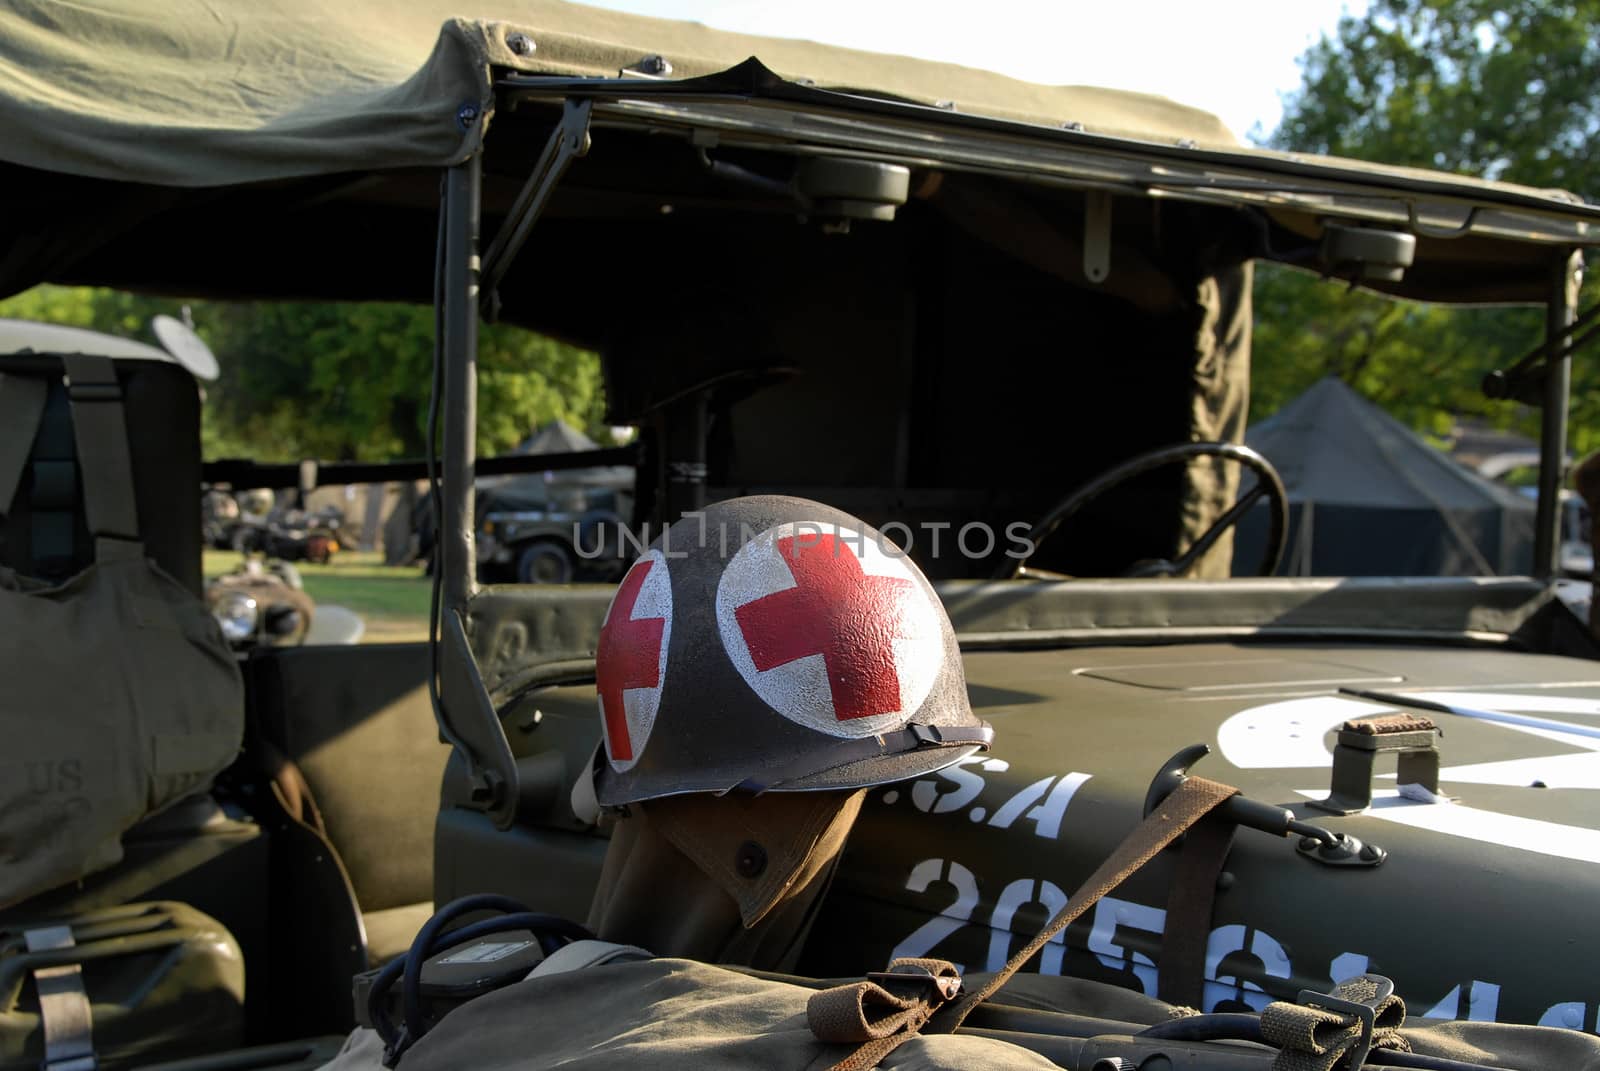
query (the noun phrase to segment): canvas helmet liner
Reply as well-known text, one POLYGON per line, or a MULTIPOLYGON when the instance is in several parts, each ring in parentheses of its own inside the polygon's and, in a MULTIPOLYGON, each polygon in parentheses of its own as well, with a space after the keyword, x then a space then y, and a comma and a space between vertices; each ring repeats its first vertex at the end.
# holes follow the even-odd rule
POLYGON ((603 737, 593 784, 598 804, 608 807, 680 794, 857 789, 931 773, 990 745, 992 729, 972 714, 954 632, 935 592, 917 567, 874 530, 846 513, 812 501, 785 496, 752 496, 718 503, 675 523, 637 560, 619 586, 601 631, 595 668, 603 737))

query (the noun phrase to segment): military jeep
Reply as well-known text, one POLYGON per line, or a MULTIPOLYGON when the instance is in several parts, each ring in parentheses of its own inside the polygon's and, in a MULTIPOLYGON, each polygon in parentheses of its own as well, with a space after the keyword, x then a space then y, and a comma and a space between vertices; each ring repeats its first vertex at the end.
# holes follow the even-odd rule
MULTIPOLYGON (((47 281, 243 299, 392 299, 435 304, 440 455, 387 473, 438 477, 439 561, 431 651, 402 646, 258 651, 244 667, 251 719, 246 752, 195 819, 135 828, 120 867, 0 914, 0 924, 154 898, 195 904, 237 936, 248 980, 239 1043, 281 1043, 349 1028, 349 975, 402 949, 433 903, 488 890, 582 920, 607 844, 568 802, 600 736, 592 664, 611 585, 478 585, 472 474, 517 472, 517 460, 475 457, 475 341, 480 318, 519 324, 601 352, 611 422, 640 429, 632 446, 537 459, 530 468, 636 465, 632 529, 652 532, 714 501, 750 493, 792 493, 840 507, 888 533, 936 583, 960 638, 973 707, 996 728, 995 748, 936 775, 871 793, 800 963, 813 976, 856 976, 898 956, 940 955, 974 971, 1004 963, 1173 783, 1193 767, 1293 816, 1299 834, 1243 829, 1201 899, 1170 899, 1177 861, 1161 857, 1043 951, 1036 969, 1113 982, 1208 1011, 1250 1008, 1369 969, 1390 976, 1418 1013, 1596 1030, 1594 898, 1600 893, 1600 672, 1596 640, 1553 594, 1570 362, 1583 251, 1600 241, 1600 209, 1557 191, 1241 147, 1216 118, 1161 98, 1098 89, 1028 85, 985 72, 528 0, 504 3, 509 22, 463 20, 446 0, 414 0, 395 9, 270 7, 191 22, 112 3, 39 28, 23 13, 0 14, 0 37, 42 81, 5 83, 0 178, 14 211, 0 221, 4 293, 47 281), (1249 410, 1252 263, 1284 263, 1401 299, 1545 306, 1550 341, 1492 386, 1543 411, 1540 499, 1532 576, 1277 578, 1287 505, 1271 460, 1240 447, 1249 410), (1263 509, 1272 523, 1260 558, 1233 568, 1231 526, 1263 509), (1375 715, 1413 713, 1403 740, 1372 730, 1375 715)), ((238 486, 293 486, 302 466, 233 466, 238 486)), ((184 1055, 183 1031, 156 1024, 144 1054, 184 1055)), ((227 1067, 314 1062, 313 1049, 280 1050, 227 1067)), ((326 464, 320 482, 379 478, 372 466, 326 464)), ((146 524, 199 527, 188 515, 148 517, 146 524)))

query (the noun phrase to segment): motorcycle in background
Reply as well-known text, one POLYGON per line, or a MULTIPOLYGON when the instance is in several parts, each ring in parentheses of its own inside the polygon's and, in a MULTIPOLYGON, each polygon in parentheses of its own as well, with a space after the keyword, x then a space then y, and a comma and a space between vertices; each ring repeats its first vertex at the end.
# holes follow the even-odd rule
POLYGON ((289 562, 250 555, 232 572, 210 579, 205 590, 206 604, 231 647, 239 653, 265 647, 359 643, 366 626, 358 615, 343 607, 328 605, 318 607, 304 589, 298 570, 289 562))
POLYGON ((258 553, 286 562, 305 561, 325 565, 340 548, 340 531, 345 520, 343 510, 331 505, 314 511, 276 506, 271 491, 257 490, 233 494, 213 488, 203 497, 202 518, 207 545, 220 549, 231 549, 245 554, 258 553))

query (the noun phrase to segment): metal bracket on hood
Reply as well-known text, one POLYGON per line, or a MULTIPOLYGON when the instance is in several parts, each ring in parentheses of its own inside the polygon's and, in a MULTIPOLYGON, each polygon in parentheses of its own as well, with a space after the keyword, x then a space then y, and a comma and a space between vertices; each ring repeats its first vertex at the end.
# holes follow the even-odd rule
POLYGON ((1331 841, 1308 835, 1301 838, 1295 848, 1300 855, 1324 865, 1338 867, 1377 867, 1387 859, 1388 854, 1386 850, 1376 845, 1368 844, 1349 834, 1333 833, 1331 841))
MULTIPOLYGON (((1304 856, 1328 865, 1374 867, 1385 861, 1388 853, 1382 848, 1298 819, 1291 810, 1252 800, 1240 794, 1233 796, 1217 807, 1216 811, 1239 825, 1282 837, 1297 834, 1300 838, 1298 850, 1304 856)), ((1200 743, 1182 749, 1164 763, 1150 783, 1143 811, 1147 816, 1187 778, 1189 767, 1211 752, 1208 744, 1200 743)))
POLYGON ((1419 715, 1392 715, 1347 721, 1338 734, 1333 756, 1330 796, 1325 799, 1311 801, 1310 806, 1339 815, 1357 814, 1369 807, 1372 801, 1372 777, 1377 756, 1386 753, 1396 753, 1399 785, 1418 785, 1435 797, 1439 790, 1440 755, 1437 744, 1440 733, 1432 721, 1419 715))

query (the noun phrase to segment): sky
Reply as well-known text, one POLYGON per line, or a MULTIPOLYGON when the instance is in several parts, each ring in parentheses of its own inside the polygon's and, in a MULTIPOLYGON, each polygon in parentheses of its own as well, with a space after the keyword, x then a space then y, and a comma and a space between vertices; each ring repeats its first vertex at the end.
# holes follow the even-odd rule
POLYGON ((944 0, 628 0, 586 0, 598 6, 663 17, 696 20, 720 29, 773 36, 792 37, 964 64, 1043 83, 1095 85, 1157 93, 1214 112, 1241 138, 1272 133, 1281 116, 1280 96, 1300 84, 1296 59, 1324 32, 1332 31, 1342 12, 1362 13, 1366 0, 1109 0, 980 0, 959 4, 944 0))

